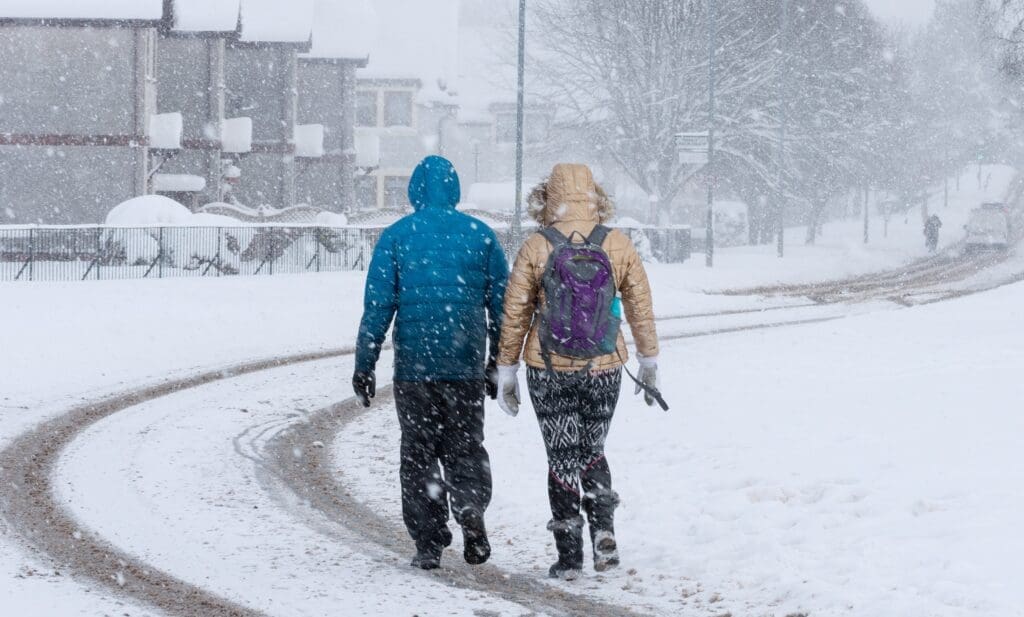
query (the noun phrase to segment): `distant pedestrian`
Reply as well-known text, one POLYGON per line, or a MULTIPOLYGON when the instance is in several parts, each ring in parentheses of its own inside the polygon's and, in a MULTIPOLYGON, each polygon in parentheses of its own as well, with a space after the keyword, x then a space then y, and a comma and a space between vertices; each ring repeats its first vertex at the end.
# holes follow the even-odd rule
POLYGON ((584 165, 556 164, 548 180, 533 190, 530 199, 531 212, 542 229, 526 240, 516 259, 506 292, 499 364, 499 406, 510 415, 517 415, 520 401, 517 373, 525 342, 528 387, 546 447, 549 470, 548 489, 552 518, 547 527, 553 532, 559 560, 548 570, 551 578, 575 579, 583 569, 582 506, 589 522, 595 570, 602 571, 620 564, 614 530, 614 511, 620 499, 614 490, 604 447, 620 392, 622 369, 628 354, 618 323, 623 309, 637 345, 641 365, 636 393, 643 389, 649 406, 661 398, 656 392, 658 344, 649 282, 641 260, 629 236, 604 226, 613 214, 612 204, 584 165))
POLYGON ((937 249, 939 238, 939 233, 942 226, 942 222, 938 215, 933 214, 926 219, 924 230, 924 234, 926 238, 926 246, 929 252, 935 252, 937 249))
POLYGON ((473 565, 485 562, 491 554, 483 519, 492 491, 489 457, 484 447, 484 396, 496 397, 496 359, 503 299, 508 272, 506 258, 494 232, 483 222, 455 210, 460 200, 460 181, 450 161, 433 155, 422 161, 412 175, 407 193, 415 211, 385 230, 376 247, 367 274, 363 316, 359 332, 353 385, 356 394, 367 408, 376 390, 375 368, 388 330, 394 317, 394 393, 401 430, 401 476, 403 517, 417 550, 411 565, 425 569, 438 568, 443 550, 453 538, 447 524, 450 503, 455 520, 461 525, 465 542, 464 559, 473 565))

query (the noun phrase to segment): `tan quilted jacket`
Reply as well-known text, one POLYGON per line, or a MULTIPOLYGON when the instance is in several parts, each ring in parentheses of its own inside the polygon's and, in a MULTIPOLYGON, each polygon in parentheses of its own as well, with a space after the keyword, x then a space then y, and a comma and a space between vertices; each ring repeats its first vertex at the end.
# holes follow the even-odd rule
MULTIPOLYGON (((544 237, 537 233, 528 238, 518 253, 505 293, 504 312, 498 363, 507 366, 517 364, 522 354, 530 367, 544 368, 537 329, 538 321, 534 319, 535 308, 545 302, 541 282, 552 248, 544 237)), ((536 188, 531 196, 531 212, 541 225, 552 225, 568 237, 575 231, 588 237, 596 225, 611 217, 611 205, 585 165, 560 164, 555 166, 548 181, 536 188)), ((639 353, 645 357, 657 357, 658 343, 649 282, 641 260, 629 237, 614 229, 601 246, 609 256, 623 304, 625 319, 630 327, 639 353)), ((621 331, 618 342, 618 353, 596 358, 593 362, 593 371, 618 368, 629 355, 621 331)), ((572 359, 552 354, 553 369, 560 371, 575 371, 585 367, 588 361, 572 359)))

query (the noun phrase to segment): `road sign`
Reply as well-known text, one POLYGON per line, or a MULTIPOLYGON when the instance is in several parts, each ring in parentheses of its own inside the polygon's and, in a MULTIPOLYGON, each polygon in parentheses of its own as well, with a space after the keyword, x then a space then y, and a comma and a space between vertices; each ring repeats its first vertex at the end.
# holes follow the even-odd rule
POLYGON ((678 133, 676 136, 676 143, 680 164, 688 164, 703 165, 708 163, 709 139, 709 132, 695 132, 693 133, 678 133))

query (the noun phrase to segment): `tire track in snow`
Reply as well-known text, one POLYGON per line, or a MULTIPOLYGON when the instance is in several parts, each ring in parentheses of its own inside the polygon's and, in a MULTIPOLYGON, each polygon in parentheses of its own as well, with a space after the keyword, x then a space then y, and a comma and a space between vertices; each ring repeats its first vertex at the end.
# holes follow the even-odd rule
MULTIPOLYGON (((116 595, 126 594, 171 614, 187 616, 244 617, 263 615, 157 569, 113 546, 109 541, 80 529, 80 525, 54 498, 52 473, 64 448, 84 430, 101 419, 163 396, 237 376, 292 365, 354 354, 354 349, 347 348, 286 356, 238 364, 129 391, 77 406, 15 438, 0 453, 0 483, 6 488, 0 496, 0 516, 34 556, 52 561, 59 569, 97 582, 116 595)), ((533 586, 541 583, 504 573, 489 586, 476 579, 477 574, 454 570, 446 575, 450 584, 495 594, 498 598, 543 592, 537 597, 524 600, 539 608, 543 606, 560 614, 577 615, 579 606, 590 606, 598 617, 609 615, 628 617, 640 614, 628 609, 603 604, 545 586, 539 591, 533 586), (520 585, 510 590, 509 584, 520 585)), ((843 314, 720 328, 661 336, 663 340, 683 339, 823 322, 843 318, 843 314)), ((389 551, 400 538, 403 556, 408 547, 404 532, 379 519, 368 518, 354 523, 378 541, 377 546, 389 551)), ((662 322, 730 315, 805 309, 818 303, 664 317, 662 322)), ((331 520, 337 517, 336 506, 327 498, 310 502, 331 520)), ((325 411, 300 426, 312 427, 325 411)), ((302 428, 294 427, 282 435, 300 435, 302 428)), ((252 458, 252 453, 236 443, 239 453, 252 458)), ((958 297, 987 289, 958 292, 952 297, 958 297)), ((308 474, 321 474, 320 467, 309 467, 308 474)), ((293 492, 293 481, 278 482, 293 492)), ((281 471, 279 460, 277 469, 268 469, 271 475, 281 471)), ((321 442, 332 433, 318 433, 321 442)), ((350 499, 343 489, 339 495, 350 499)))
POLYGON ((137 389, 81 405, 40 424, 11 441, 0 453, 0 514, 33 556, 53 562, 56 569, 93 580, 118 595, 125 594, 172 615, 214 617, 256 617, 264 614, 225 599, 155 568, 119 549, 103 538, 82 530, 80 524, 56 501, 53 486, 53 472, 63 451, 81 432, 101 419, 163 396, 233 377, 289 365, 337 357, 353 353, 351 348, 288 356, 234 365, 137 389))

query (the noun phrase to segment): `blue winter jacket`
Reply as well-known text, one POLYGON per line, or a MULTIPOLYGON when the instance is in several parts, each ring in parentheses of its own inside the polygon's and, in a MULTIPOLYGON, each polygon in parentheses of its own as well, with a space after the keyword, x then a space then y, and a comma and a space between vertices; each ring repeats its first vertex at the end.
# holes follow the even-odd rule
POLYGON ((414 211, 385 230, 376 247, 368 271, 364 301, 364 312, 358 336, 356 371, 373 371, 390 325, 394 317, 395 380, 416 382, 433 381, 463 381, 483 379, 489 338, 492 358, 497 352, 508 267, 504 253, 493 230, 483 222, 455 210, 460 198, 460 182, 452 164, 442 157, 430 156, 422 161, 411 176, 408 192, 414 211))

